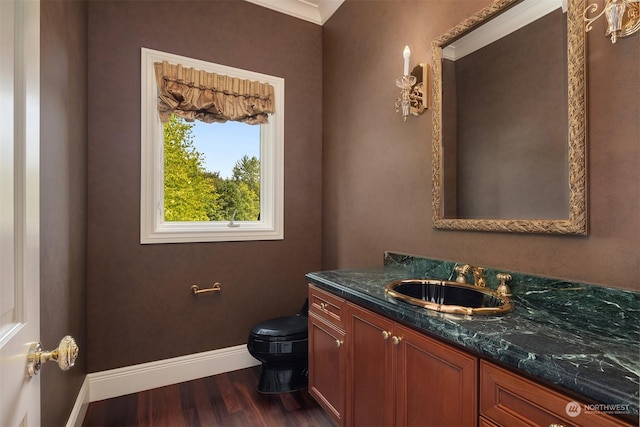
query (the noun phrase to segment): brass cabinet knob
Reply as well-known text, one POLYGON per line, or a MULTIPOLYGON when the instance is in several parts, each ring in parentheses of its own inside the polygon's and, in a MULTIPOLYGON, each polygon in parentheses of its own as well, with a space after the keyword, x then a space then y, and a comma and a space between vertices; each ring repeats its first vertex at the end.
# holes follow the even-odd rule
POLYGON ((382 331, 382 336, 384 340, 387 340, 391 335, 391 333, 387 331, 382 331))
POLYGON ((60 342, 58 348, 52 351, 43 351, 40 342, 32 344, 27 357, 27 370, 29 375, 33 376, 38 374, 42 364, 50 360, 57 361, 59 368, 64 371, 68 370, 73 367, 77 358, 79 350, 75 340, 70 336, 65 336, 60 342))
POLYGON ((392 341, 394 345, 398 345, 402 340, 402 338, 397 336, 393 336, 392 339, 392 341))
POLYGON ((344 342, 341 340, 337 339, 335 340, 336 344, 336 347, 339 347, 337 348, 341 347, 344 342))
POLYGON ((320 308, 325 311, 327 310, 327 304, 323 302, 324 303, 320 303, 320 308))

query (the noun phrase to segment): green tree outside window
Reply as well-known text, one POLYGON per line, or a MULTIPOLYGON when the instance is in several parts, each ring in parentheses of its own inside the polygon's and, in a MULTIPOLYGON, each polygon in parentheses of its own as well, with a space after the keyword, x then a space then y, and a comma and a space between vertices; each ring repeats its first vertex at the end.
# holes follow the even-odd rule
POLYGON ((218 172, 207 171, 204 166, 204 155, 196 150, 193 143, 192 125, 173 115, 164 127, 164 221, 229 221, 233 215, 235 221, 258 221, 260 213, 260 161, 255 157, 243 156, 234 166, 231 179, 223 179, 218 172))

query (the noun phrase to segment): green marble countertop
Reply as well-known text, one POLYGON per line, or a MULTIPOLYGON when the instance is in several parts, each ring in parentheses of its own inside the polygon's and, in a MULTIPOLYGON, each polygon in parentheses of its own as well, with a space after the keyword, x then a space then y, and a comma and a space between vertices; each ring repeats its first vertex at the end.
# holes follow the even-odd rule
MULTIPOLYGON (((316 285, 344 298, 409 326, 438 336, 489 359, 496 360, 545 381, 577 393, 596 403, 618 406, 621 416, 638 417, 639 411, 640 369, 640 293, 550 279, 508 271, 513 277, 510 283, 515 307, 512 312, 498 316, 469 316, 441 314, 398 301, 384 294, 384 285, 393 280, 411 278, 427 278, 450 279, 455 264, 450 262, 386 253, 384 266, 376 268, 324 271, 307 274, 307 278, 316 285)), ((489 287, 496 289, 495 271, 486 269, 489 287)))

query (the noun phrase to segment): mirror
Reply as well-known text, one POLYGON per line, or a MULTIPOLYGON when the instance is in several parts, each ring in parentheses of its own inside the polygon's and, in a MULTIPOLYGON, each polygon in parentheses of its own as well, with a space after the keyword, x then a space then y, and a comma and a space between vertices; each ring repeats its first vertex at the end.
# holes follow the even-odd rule
POLYGON ((438 229, 587 235, 587 221, 585 36, 582 17, 585 0, 496 0, 490 5, 462 22, 434 41, 432 47, 434 77, 433 96, 433 225, 438 229))

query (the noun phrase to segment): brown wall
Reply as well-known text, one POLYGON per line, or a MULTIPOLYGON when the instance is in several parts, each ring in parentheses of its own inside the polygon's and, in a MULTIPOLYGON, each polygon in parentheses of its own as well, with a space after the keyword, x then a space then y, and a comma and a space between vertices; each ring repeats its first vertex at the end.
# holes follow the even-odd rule
POLYGON ((407 43, 412 49, 412 64, 431 60, 430 41, 491 2, 487 0, 463 0, 452 2, 418 1, 404 2, 347 0, 323 28, 323 268, 381 265, 382 251, 390 250, 623 288, 639 289, 640 251, 640 170, 637 166, 640 155, 640 107, 637 98, 640 88, 638 34, 612 45, 603 35, 602 23, 588 35, 589 149, 589 237, 584 237, 433 230, 431 219, 431 111, 404 123, 392 104, 399 93, 393 81, 402 71, 402 49, 407 43))
POLYGON ((74 368, 67 372, 60 371, 54 364, 44 366, 41 373, 42 397, 42 426, 60 426, 66 423, 86 373, 86 282, 87 166, 86 162, 87 146, 87 50, 86 3, 77 1, 60 1, 46 0, 41 2, 41 246, 41 342, 46 350, 54 349, 64 335, 71 334, 76 340, 81 350, 74 368))
POLYGON ((241 1, 186 2, 182 1, 89 1, 89 93, 88 300, 88 370, 92 372, 237 345, 245 343, 251 326, 264 319, 298 312, 306 295, 304 273, 321 268, 321 202, 322 46, 321 27, 241 1), (140 47, 145 47, 285 78, 285 239, 281 241, 143 245, 139 244, 140 146, 140 47), (222 284, 222 292, 195 297, 188 291, 192 283, 208 286, 217 281, 222 284))

